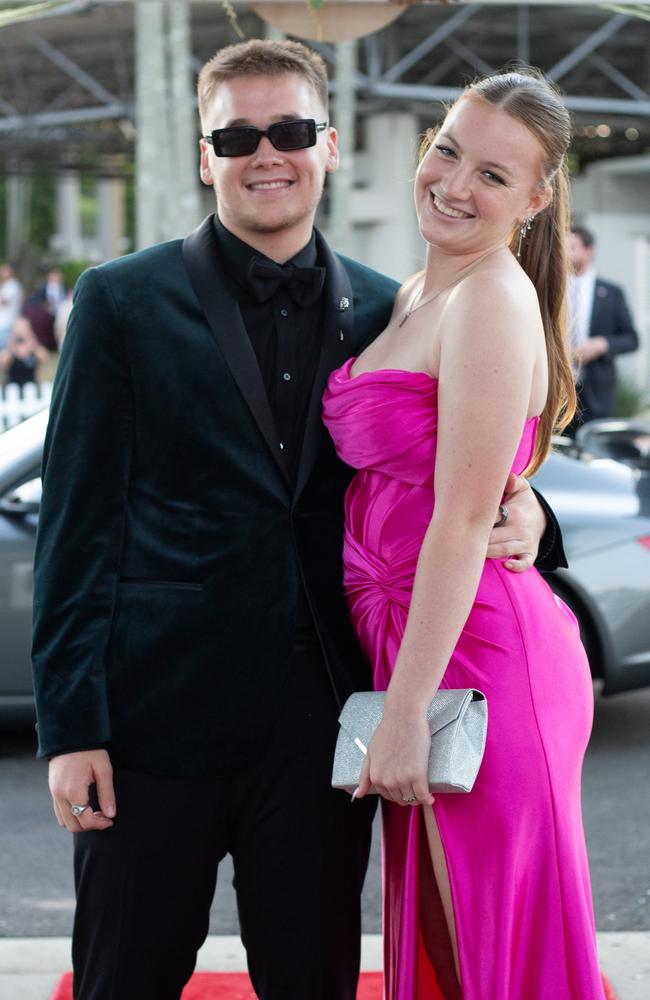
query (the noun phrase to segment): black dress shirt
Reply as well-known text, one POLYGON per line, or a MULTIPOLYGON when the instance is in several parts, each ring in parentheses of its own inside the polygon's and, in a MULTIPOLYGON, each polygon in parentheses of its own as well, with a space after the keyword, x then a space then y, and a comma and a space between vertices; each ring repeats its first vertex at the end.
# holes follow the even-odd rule
MULTIPOLYGON (((308 407, 320 355, 322 338, 322 297, 307 307, 299 307, 293 300, 285 286, 280 286, 266 302, 258 302, 248 283, 248 270, 253 257, 270 260, 227 230, 215 215, 215 228, 218 245, 229 290, 239 305, 245 327, 255 353, 278 431, 291 481, 296 482, 308 407)), ((296 627, 296 641, 316 641, 315 628, 304 587, 300 585, 298 597, 296 627)), ((313 233, 311 240, 289 263, 299 267, 318 266, 316 241, 313 233)))
MULTIPOLYGON (((248 270, 253 257, 271 263, 269 259, 227 230, 215 215, 215 230, 229 290, 239 305, 243 321, 256 356, 277 428, 291 481, 295 484, 303 439, 307 410, 320 355, 322 336, 322 302, 320 297, 306 308, 297 305, 285 285, 280 285, 266 302, 258 302, 248 283, 248 270)), ((315 237, 313 233, 310 242, 287 263, 300 267, 316 267, 318 262, 315 237)))

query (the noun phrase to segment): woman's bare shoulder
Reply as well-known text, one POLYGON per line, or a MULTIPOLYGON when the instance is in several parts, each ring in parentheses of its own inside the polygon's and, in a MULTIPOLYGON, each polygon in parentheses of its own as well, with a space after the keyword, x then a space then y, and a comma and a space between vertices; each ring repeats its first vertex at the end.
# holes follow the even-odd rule
POLYGON ((511 261, 502 261, 489 262, 466 277, 453 292, 448 301, 450 308, 449 312, 464 311, 469 308, 474 312, 488 316, 498 314, 515 317, 525 314, 532 318, 540 314, 536 290, 531 280, 515 260, 511 261))
POLYGON ((446 303, 440 325, 442 344, 464 352, 471 351, 474 357, 489 360, 507 353, 522 364, 535 357, 544 348, 544 334, 539 304, 535 288, 515 260, 513 268, 491 263, 467 276, 453 291, 446 303))

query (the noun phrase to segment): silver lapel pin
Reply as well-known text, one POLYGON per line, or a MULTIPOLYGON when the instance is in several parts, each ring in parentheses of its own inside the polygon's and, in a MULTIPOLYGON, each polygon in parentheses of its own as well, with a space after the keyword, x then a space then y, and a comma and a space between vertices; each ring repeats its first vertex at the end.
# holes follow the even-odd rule
POLYGON ((342 297, 339 302, 337 307, 337 311, 344 312, 349 308, 350 303, 348 297, 342 297))

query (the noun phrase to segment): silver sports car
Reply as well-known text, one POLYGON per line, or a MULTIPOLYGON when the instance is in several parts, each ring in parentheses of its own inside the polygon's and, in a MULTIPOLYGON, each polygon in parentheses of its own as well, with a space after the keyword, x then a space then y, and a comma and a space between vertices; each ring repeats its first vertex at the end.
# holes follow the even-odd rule
MULTIPOLYGON (((579 621, 593 676, 602 680, 602 693, 610 694, 650 684, 650 476, 630 454, 629 465, 609 457, 598 457, 566 439, 558 439, 552 455, 535 477, 534 484, 544 495, 557 514, 562 530, 569 567, 547 575, 549 583, 573 610, 579 621)), ((605 456, 608 452, 603 441, 597 454, 605 456)))
MULTIPOLYGON (((560 520, 570 567, 548 575, 551 586, 572 608, 579 619, 594 678, 600 679, 604 695, 650 684, 650 471, 644 467, 643 450, 644 433, 650 441, 650 425, 634 425, 637 457, 633 451, 619 452, 624 429, 609 433, 617 448, 608 446, 605 437, 575 443, 559 438, 555 452, 535 478, 535 485, 544 493, 560 520), (604 457, 614 450, 619 460, 604 457)), ((44 411, 0 435, 0 728, 29 724, 34 720, 29 651, 32 593, 32 562, 41 491, 39 470, 48 411, 44 411)))

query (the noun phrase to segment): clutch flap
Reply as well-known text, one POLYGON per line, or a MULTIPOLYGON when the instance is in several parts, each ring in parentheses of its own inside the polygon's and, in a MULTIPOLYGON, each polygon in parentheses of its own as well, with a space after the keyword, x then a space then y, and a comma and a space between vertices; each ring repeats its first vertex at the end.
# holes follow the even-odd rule
POLYGON ((480 692, 473 689, 449 689, 439 688, 430 705, 427 717, 429 722, 429 730, 432 735, 451 723, 457 720, 461 714, 465 711, 471 702, 475 700, 485 700, 485 696, 480 692))
MULTIPOLYGON (((349 696, 342 710, 338 720, 341 727, 362 752, 365 752, 382 717, 386 692, 357 692, 349 696)), ((485 696, 479 691, 472 689, 447 689, 439 688, 428 712, 429 729, 432 736, 460 717, 473 701, 485 701, 485 696)))
POLYGON ((374 732, 382 717, 385 697, 385 692, 357 692, 349 696, 344 705, 338 720, 341 727, 347 734, 353 742, 359 740, 363 745, 362 753, 366 750, 374 732))

